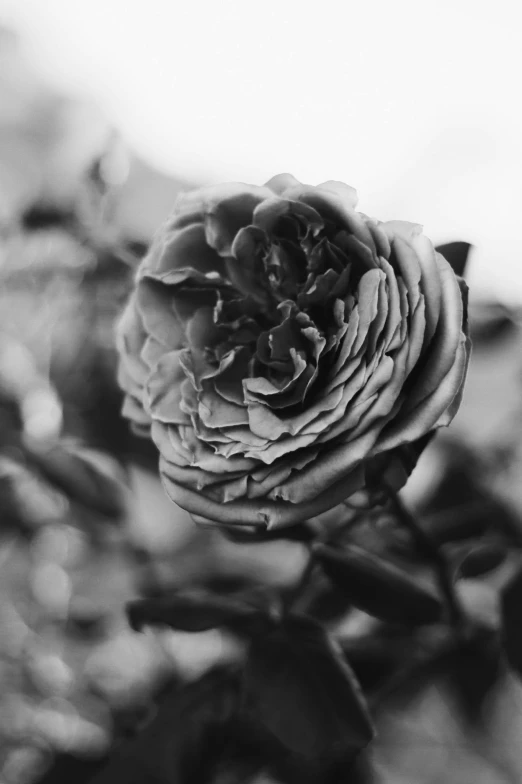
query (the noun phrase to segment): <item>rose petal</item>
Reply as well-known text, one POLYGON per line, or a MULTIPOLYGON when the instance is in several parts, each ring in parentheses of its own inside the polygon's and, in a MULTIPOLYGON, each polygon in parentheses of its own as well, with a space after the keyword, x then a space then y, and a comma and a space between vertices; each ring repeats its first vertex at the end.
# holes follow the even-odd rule
POLYGON ((207 388, 200 393, 199 398, 198 413, 203 423, 209 428, 220 428, 234 426, 244 425, 248 423, 248 416, 246 408, 235 404, 225 400, 214 392, 207 388))
POLYGON ((160 283, 146 278, 139 281, 136 293, 136 303, 146 332, 166 347, 167 351, 179 348, 183 340, 183 333, 181 325, 173 309, 171 296, 168 288, 160 283))
POLYGON ((406 443, 410 443, 429 432, 437 423, 456 397, 464 382, 468 361, 468 340, 463 334, 460 339, 454 364, 437 388, 414 409, 404 416, 400 416, 389 427, 378 445, 379 451, 386 451, 406 443))
POLYGON ((143 345, 143 347, 140 353, 140 357, 150 370, 154 369, 158 362, 165 353, 166 349, 164 345, 151 336, 149 336, 143 345))
POLYGON ((266 200, 274 196, 268 188, 255 188, 238 184, 230 184, 230 194, 221 198, 207 201, 205 205, 205 231, 207 243, 221 256, 228 257, 232 255, 232 245, 239 230, 253 223, 253 215, 255 208, 266 200))
POLYGON ((381 423, 358 438, 319 453, 317 460, 303 471, 296 477, 291 477, 280 489, 278 498, 294 504, 306 502, 313 502, 314 498, 325 492, 325 488, 330 488, 340 482, 352 472, 370 452, 378 437, 381 429, 381 423))
POLYGON ((143 427, 150 427, 151 423, 151 418, 144 410, 139 400, 130 395, 126 395, 122 407, 122 415, 130 420, 137 425, 143 427))
POLYGON ((353 353, 357 353, 367 338, 370 325, 375 319, 378 313, 377 308, 380 282, 384 279, 384 275, 381 270, 375 269, 367 272, 363 275, 359 283, 357 291, 359 320, 357 335, 353 348, 353 353))
POLYGON ((318 212, 312 207, 299 201, 274 196, 262 202, 256 207, 253 217, 253 225, 264 231, 267 235, 271 235, 274 231, 278 223, 282 218, 291 217, 297 219, 299 223, 306 227, 306 232, 303 231, 303 236, 309 232, 315 237, 324 226, 324 222, 318 212))
POLYGON ((171 276, 173 272, 182 269, 192 269, 203 275, 214 272, 220 275, 224 274, 224 264, 218 253, 207 244, 204 225, 200 222, 191 224, 180 229, 174 230, 166 229, 156 237, 142 265, 142 274, 148 274, 160 279, 171 276))
POLYGON ((320 189, 329 191, 337 195, 346 206, 355 209, 357 205, 358 199, 357 191, 352 187, 340 181, 329 180, 322 183, 317 186, 320 189))
POLYGON ((421 288, 425 299, 426 319, 425 342, 428 343, 435 333, 439 319, 441 303, 441 284, 440 275, 436 259, 436 253, 432 243, 425 235, 421 234, 413 238, 412 243, 420 261, 422 278, 421 281, 421 288))
POLYGON ((169 424, 185 424, 190 422, 190 418, 179 408, 182 399, 181 390, 181 384, 186 378, 184 371, 180 362, 180 351, 165 353, 149 377, 145 389, 145 408, 152 418, 169 424))
MULTIPOLYGON (((336 505, 350 495, 364 483, 363 471, 357 469, 335 485, 308 502, 296 504, 266 500, 248 500, 234 501, 224 504, 211 500, 203 494, 197 493, 174 482, 162 473, 162 479, 166 492, 173 501, 191 514, 219 524, 246 526, 252 525, 266 528, 270 530, 288 526, 318 515, 336 505)), ((160 458, 160 468, 162 463, 160 458)))
POLYGON ((391 261, 397 265, 398 272, 404 281, 408 295, 410 310, 413 311, 417 305, 420 294, 419 286, 421 278, 421 271, 420 262, 418 256, 412 247, 404 240, 401 237, 397 236, 392 239, 392 252, 391 261))
POLYGON ((409 408, 414 407, 436 389, 445 377, 454 363, 457 350, 461 337, 461 331, 463 319, 463 307, 461 294, 457 280, 449 264, 438 253, 437 262, 439 268, 442 290, 441 310, 437 330, 424 360, 422 371, 416 379, 414 387, 409 394, 407 403, 409 408))
POLYGON ((286 190, 293 187, 300 186, 301 184, 294 176, 288 173, 282 173, 273 177, 265 183, 264 187, 268 188, 278 195, 283 195, 286 190))

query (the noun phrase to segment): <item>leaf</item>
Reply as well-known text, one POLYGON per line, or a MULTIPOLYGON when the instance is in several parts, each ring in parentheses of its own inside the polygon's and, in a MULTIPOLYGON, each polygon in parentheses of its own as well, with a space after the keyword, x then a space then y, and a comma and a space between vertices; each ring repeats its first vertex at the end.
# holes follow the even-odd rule
POLYGON ((113 470, 114 462, 105 456, 92 450, 85 450, 61 443, 44 452, 31 449, 24 449, 24 456, 30 466, 34 468, 52 485, 64 493, 70 500, 110 518, 120 518, 125 511, 122 483, 113 470))
POLYGON ((440 620, 442 613, 442 604, 434 594, 419 584, 417 580, 403 571, 394 564, 366 551, 355 545, 344 546, 341 551, 325 545, 320 545, 315 548, 315 556, 325 572, 334 584, 343 589, 356 607, 378 618, 389 622, 416 625, 430 624, 440 620))
MULTIPOLYGON (((74 784, 89 784, 92 780, 93 775, 102 770, 107 761, 106 757, 99 759, 97 758, 93 759, 74 756, 74 754, 65 752, 61 753, 55 752, 51 766, 42 776, 38 778, 38 784, 58 784, 61 782, 74 782, 74 784)), ((115 780, 114 784, 118 784, 115 780)))
POLYGON ((517 327, 517 312, 500 302, 490 301, 474 302, 470 310, 470 323, 471 335, 474 346, 486 346, 502 339, 510 337, 517 327))
POLYGON ((474 637, 458 648, 448 661, 448 681, 450 688, 450 692, 465 723, 472 726, 482 725, 487 723, 489 702, 503 673, 499 652, 498 639, 496 633, 488 629, 482 629, 475 633, 474 637))
POLYGON ((466 270, 469 253, 472 246, 471 244, 463 241, 456 241, 440 245, 435 248, 437 252, 441 253, 452 268, 456 275, 463 277, 466 270))
POLYGON ((493 542, 488 543, 479 543, 471 548, 467 548, 456 557, 456 562, 454 578, 473 578, 481 576, 490 572, 499 567, 505 560, 507 556, 507 549, 500 544, 493 542))
POLYGON ((365 693, 373 691, 381 684, 391 677, 403 666, 406 652, 410 655, 415 649, 416 642, 412 639, 410 630, 406 630, 406 634, 396 634, 397 626, 390 630, 383 626, 374 631, 372 635, 352 637, 341 641, 343 653, 356 675, 365 693))
POLYGON ((373 737, 373 730, 365 702, 353 672, 333 646, 324 629, 309 618, 294 615, 283 618, 280 624, 276 624, 252 640, 245 668, 245 693, 258 720, 290 751, 313 760, 331 759, 349 754, 354 755, 368 744, 373 737))
POLYGON ((263 613, 259 608, 235 597, 214 595, 203 592, 192 591, 165 597, 139 600, 129 604, 127 608, 129 623, 134 630, 139 631, 146 625, 159 626, 168 626, 175 629, 188 632, 199 632, 223 626, 236 631, 248 631, 263 618, 263 613))
POLYGON ((405 485, 422 454, 433 438, 435 431, 431 431, 409 444, 405 444, 375 457, 365 463, 366 487, 371 491, 373 503, 383 503, 387 498, 389 494, 386 488, 390 488, 397 492, 405 485))
POLYGON ((482 535, 491 524, 491 517, 495 511, 485 500, 482 499, 459 504, 453 508, 445 509, 423 516, 425 527, 431 538, 437 545, 464 540, 482 535))
POLYGON ((522 564, 504 588, 501 595, 502 638, 504 651, 510 666, 518 675, 522 677, 522 564))
POLYGON ((345 592, 340 590, 323 574, 318 572, 294 605, 294 610, 312 617, 319 621, 329 623, 338 621, 345 617, 352 607, 351 603, 345 592))
POLYGON ((233 672, 219 669, 209 673, 199 680, 183 687, 171 689, 161 703, 152 721, 136 736, 116 750, 108 764, 99 775, 94 777, 91 784, 115 784, 121 782, 128 784, 198 784, 208 781, 227 739, 229 723, 236 711, 238 700, 238 678, 233 672))
POLYGON ((239 544, 245 544, 260 543, 281 540, 287 540, 307 543, 313 540, 317 534, 305 523, 300 523, 280 529, 270 530, 261 530, 257 527, 242 526, 230 527, 223 526, 219 528, 223 535, 232 542, 239 544))

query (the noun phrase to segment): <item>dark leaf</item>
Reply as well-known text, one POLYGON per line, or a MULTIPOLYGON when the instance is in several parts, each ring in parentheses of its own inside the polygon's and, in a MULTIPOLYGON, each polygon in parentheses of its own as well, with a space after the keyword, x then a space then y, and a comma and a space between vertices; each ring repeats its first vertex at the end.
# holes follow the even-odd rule
POLYGON ((489 302, 476 302, 471 306, 470 313, 470 327, 472 340, 474 345, 478 346, 490 344, 502 338, 510 336, 516 328, 518 314, 514 310, 499 302, 491 301, 489 302))
POLYGON ((375 457, 366 462, 365 467, 366 484, 372 495, 373 503, 383 503, 388 495, 386 486, 397 492, 405 485, 422 454, 431 441, 434 435, 434 430, 411 443, 403 445, 375 457))
POLYGON ((77 218, 74 212, 71 208, 55 204, 51 202, 39 201, 28 206, 21 216, 21 222, 23 229, 29 232, 47 229, 61 228, 67 231, 72 231, 76 229, 77 225, 77 218))
POLYGON ((473 639, 463 644, 448 661, 448 683, 450 687, 450 692, 465 723, 473 726, 482 725, 487 722, 489 702, 491 698, 503 672, 501 663, 498 639, 495 633, 485 629, 474 635, 473 639))
POLYGON ((503 647, 510 666, 518 675, 522 677, 522 565, 521 565, 505 587, 501 595, 501 606, 503 647))
POLYGON ((259 608, 233 596, 214 595, 209 593, 193 591, 165 597, 139 600, 131 603, 127 609, 130 626, 138 632, 145 625, 166 626, 182 631, 197 632, 223 626, 233 630, 247 632, 259 622, 263 615, 259 608))
POLYGON ((463 277, 466 269, 469 253, 472 246, 470 243, 460 241, 456 241, 437 246, 436 251, 442 254, 452 268, 456 275, 463 277))
POLYGON ((334 584, 343 589, 355 606, 376 617, 389 622, 417 625, 429 624, 440 620, 442 613, 442 604, 436 596, 416 580, 394 564, 366 551, 356 545, 347 545, 341 551, 325 545, 319 545, 315 550, 315 555, 325 572, 334 584))
MULTIPOLYGON (((107 762, 106 758, 99 759, 79 758, 72 754, 62 753, 55 756, 51 766, 45 773, 35 784, 72 784, 87 784, 92 781, 93 776, 101 770, 107 762)), ((120 784, 116 779, 113 784, 120 784)))
POLYGON ((326 576, 318 572, 313 578, 306 590, 293 606, 295 610, 312 617, 322 622, 331 622, 340 620, 348 613, 352 605, 346 593, 333 584, 326 576))
POLYGON ((245 544, 260 543, 281 540, 281 539, 307 543, 311 541, 315 538, 316 534, 305 522, 299 524, 271 531, 267 530, 261 530, 257 527, 251 527, 245 526, 237 527, 221 527, 220 530, 223 535, 232 542, 239 544, 245 544))
POLYGON ((447 640, 443 640, 438 644, 428 651, 414 644, 412 652, 405 649, 400 666, 395 667, 393 672, 381 683, 377 684, 376 688, 369 686, 370 693, 369 700, 374 713, 392 706, 396 710, 405 711, 418 696, 427 688, 447 675, 449 662, 455 653, 455 643, 447 640))
POLYGON ((478 543, 471 548, 466 548, 463 552, 457 553, 455 558, 451 559, 455 561, 455 578, 473 578, 481 576, 490 572, 499 567, 505 560, 507 556, 507 549, 498 543, 491 542, 489 543, 478 543))
POLYGON ((353 784, 375 784, 375 778, 373 772, 373 767, 368 755, 363 753, 355 759, 343 760, 334 765, 325 778, 321 780, 321 784, 353 784))
POLYGON ((81 602, 77 600, 72 600, 69 606, 65 630, 69 636, 86 641, 93 641, 102 639, 107 635, 108 621, 108 613, 96 605, 90 604, 86 601, 81 602))
POLYGON ((121 745, 101 773, 93 779, 92 784, 186 784, 201 784, 210 780, 210 775, 227 742, 228 725, 237 708, 238 688, 237 677, 232 673, 216 669, 199 680, 180 689, 173 688, 162 701, 153 720, 135 737, 121 745))
POLYGON ((333 646, 323 628, 311 619, 299 616, 289 616, 253 639, 245 667, 245 691, 250 705, 259 721, 286 747, 294 753, 313 760, 329 760, 355 754, 367 745, 373 737, 373 730, 366 706, 353 672, 333 646))
POLYGON ((462 503, 451 509, 445 509, 423 516, 425 527, 430 536, 435 543, 442 544, 464 540, 482 535, 491 524, 491 516, 495 511, 484 501, 480 499, 466 503, 462 503))
POLYGON ((341 641, 342 650, 348 662, 354 671, 365 693, 369 691, 373 691, 401 668, 409 655, 410 657, 415 644, 408 629, 408 635, 394 635, 391 630, 388 634, 386 629, 382 629, 369 636, 352 638, 341 641))
POLYGON ((480 468, 477 454, 470 449, 460 441, 452 439, 441 444, 439 440, 436 445, 440 449, 439 460, 444 466, 444 470, 441 476, 434 481, 420 504, 419 512, 424 517, 426 513, 451 510, 462 505, 476 502, 481 496, 478 479, 480 468))

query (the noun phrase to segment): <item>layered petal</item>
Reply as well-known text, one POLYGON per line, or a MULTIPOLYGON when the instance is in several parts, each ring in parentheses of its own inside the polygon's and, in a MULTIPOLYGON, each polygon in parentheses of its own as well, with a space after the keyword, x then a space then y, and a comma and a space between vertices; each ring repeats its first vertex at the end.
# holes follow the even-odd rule
POLYGON ((356 211, 357 195, 352 187, 332 180, 313 188, 284 173, 260 187, 235 183, 206 187, 181 196, 138 270, 136 286, 118 325, 119 382, 125 393, 124 412, 137 432, 150 435, 159 450, 161 478, 170 497, 200 520, 217 524, 275 527, 293 524, 323 514, 362 489, 374 491, 380 467, 395 487, 408 477, 416 444, 436 428, 450 423, 460 404, 470 350, 467 327, 465 290, 444 258, 436 252, 419 225, 401 221, 380 222, 356 211))

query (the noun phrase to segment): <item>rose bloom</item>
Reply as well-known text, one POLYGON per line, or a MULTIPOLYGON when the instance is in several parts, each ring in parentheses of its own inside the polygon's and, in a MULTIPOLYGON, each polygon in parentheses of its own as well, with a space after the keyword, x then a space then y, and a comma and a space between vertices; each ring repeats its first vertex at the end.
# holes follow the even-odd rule
POLYGON ((261 187, 235 183, 206 187, 180 196, 171 215, 139 267, 135 287, 117 329, 120 358, 119 381, 126 394, 123 410, 137 432, 150 435, 159 449, 161 478, 171 499, 198 519, 222 524, 276 527, 291 525, 324 513, 386 474, 403 484, 411 467, 403 468, 408 447, 437 427, 449 424, 459 407, 469 354, 465 286, 417 225, 401 221, 379 222, 355 210, 357 193, 346 184, 331 181, 312 188, 283 173, 261 187))

